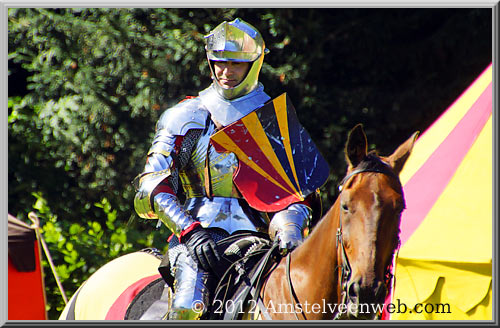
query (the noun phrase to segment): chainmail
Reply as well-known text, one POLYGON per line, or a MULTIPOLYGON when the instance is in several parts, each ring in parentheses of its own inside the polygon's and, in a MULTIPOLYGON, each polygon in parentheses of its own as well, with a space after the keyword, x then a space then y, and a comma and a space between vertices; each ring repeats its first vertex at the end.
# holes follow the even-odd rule
MULTIPOLYGON (((191 156, 192 150, 202 133, 202 130, 198 129, 190 129, 186 134, 181 144, 179 153, 176 158, 177 167, 180 168, 184 167, 189 161, 191 156)), ((179 189, 179 172, 177 168, 171 171, 171 175, 167 179, 175 194, 179 189)))
POLYGON ((191 157, 192 150, 196 143, 199 139, 203 131, 200 129, 192 129, 187 132, 181 144, 181 147, 177 158, 178 162, 179 168, 183 168, 187 164, 191 157))
POLYGON ((179 185, 179 178, 178 180, 179 174, 177 169, 175 169, 171 171, 171 174, 167 179, 168 182, 175 194, 177 194, 178 189, 179 185))

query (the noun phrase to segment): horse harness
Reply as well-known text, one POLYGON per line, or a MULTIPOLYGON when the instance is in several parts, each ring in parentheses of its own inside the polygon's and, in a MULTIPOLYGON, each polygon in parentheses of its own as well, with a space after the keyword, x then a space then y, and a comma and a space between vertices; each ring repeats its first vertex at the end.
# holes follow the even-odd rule
MULTIPOLYGON (((352 270, 345 248, 343 239, 342 220, 341 214, 339 214, 339 225, 336 232, 336 248, 339 249, 339 244, 340 246, 341 265, 337 265, 335 272, 340 268, 341 269, 340 274, 342 293, 342 299, 341 304, 347 304, 348 292, 348 286, 347 285, 351 275, 352 270)), ((355 169, 343 178, 343 179, 339 185, 339 191, 342 192, 343 186, 354 176, 361 173, 366 173, 370 172, 375 173, 381 173, 396 178, 399 182, 399 177, 393 172, 391 168, 376 157, 368 157, 371 161, 372 165, 357 165, 361 167, 355 169)), ((291 280, 290 271, 290 253, 287 253, 286 272, 291 299, 293 304, 293 308, 295 308, 295 303, 300 303, 293 288, 293 284, 291 280)), ((392 270, 394 264, 390 264, 386 269, 384 282, 387 289, 390 284, 394 285, 392 270)), ((336 312, 333 319, 336 320, 341 319, 341 312, 336 312)), ((294 310, 295 319, 299 320, 296 312, 294 310)), ((400 244, 399 242, 396 251, 396 258, 400 244)), ((306 319, 305 315, 302 311, 303 318, 306 319)), ((376 316, 380 317, 381 313, 376 316)))

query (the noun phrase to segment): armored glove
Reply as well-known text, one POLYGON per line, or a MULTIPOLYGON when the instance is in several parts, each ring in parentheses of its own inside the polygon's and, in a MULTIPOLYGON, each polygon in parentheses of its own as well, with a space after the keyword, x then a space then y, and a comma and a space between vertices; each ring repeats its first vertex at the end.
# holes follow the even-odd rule
POLYGON ((218 269, 217 265, 220 260, 220 256, 216 249, 216 245, 209 233, 202 227, 198 225, 182 237, 181 242, 185 244, 191 256, 203 270, 218 274, 218 269))
POLYGON ((269 233, 272 239, 279 241, 279 249, 281 254, 285 255, 300 245, 305 237, 306 231, 306 227, 308 226, 310 210, 307 206, 299 204, 293 204, 287 209, 276 214, 271 221, 269 229, 269 233))
POLYGON ((293 250, 302 243, 303 238, 299 227, 294 226, 281 231, 276 235, 276 238, 279 242, 279 248, 281 255, 285 255, 293 250))

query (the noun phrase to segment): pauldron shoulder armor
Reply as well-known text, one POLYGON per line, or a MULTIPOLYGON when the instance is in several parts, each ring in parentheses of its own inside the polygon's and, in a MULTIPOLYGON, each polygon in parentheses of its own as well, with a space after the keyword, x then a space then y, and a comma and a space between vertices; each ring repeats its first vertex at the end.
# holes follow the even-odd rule
POLYGON ((187 99, 168 109, 161 115, 157 124, 156 131, 166 134, 183 136, 191 129, 204 129, 208 115, 208 111, 204 107, 198 97, 190 99, 187 99))
POLYGON ((156 127, 156 133, 149 151, 148 155, 155 153, 159 153, 167 157, 169 156, 174 146, 176 136, 185 136, 190 129, 204 129, 209 115, 208 111, 203 106, 198 98, 192 98, 184 101, 168 109, 161 115, 156 127))

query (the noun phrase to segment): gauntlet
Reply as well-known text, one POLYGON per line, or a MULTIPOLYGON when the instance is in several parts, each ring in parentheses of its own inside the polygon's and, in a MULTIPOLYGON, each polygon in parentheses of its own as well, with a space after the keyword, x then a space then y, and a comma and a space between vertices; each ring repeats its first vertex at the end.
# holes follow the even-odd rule
POLYGON ((279 248, 282 255, 285 255, 301 244, 307 233, 307 228, 309 224, 311 211, 306 205, 300 204, 292 204, 286 209, 275 214, 270 223, 269 232, 271 239, 279 241, 279 248))

